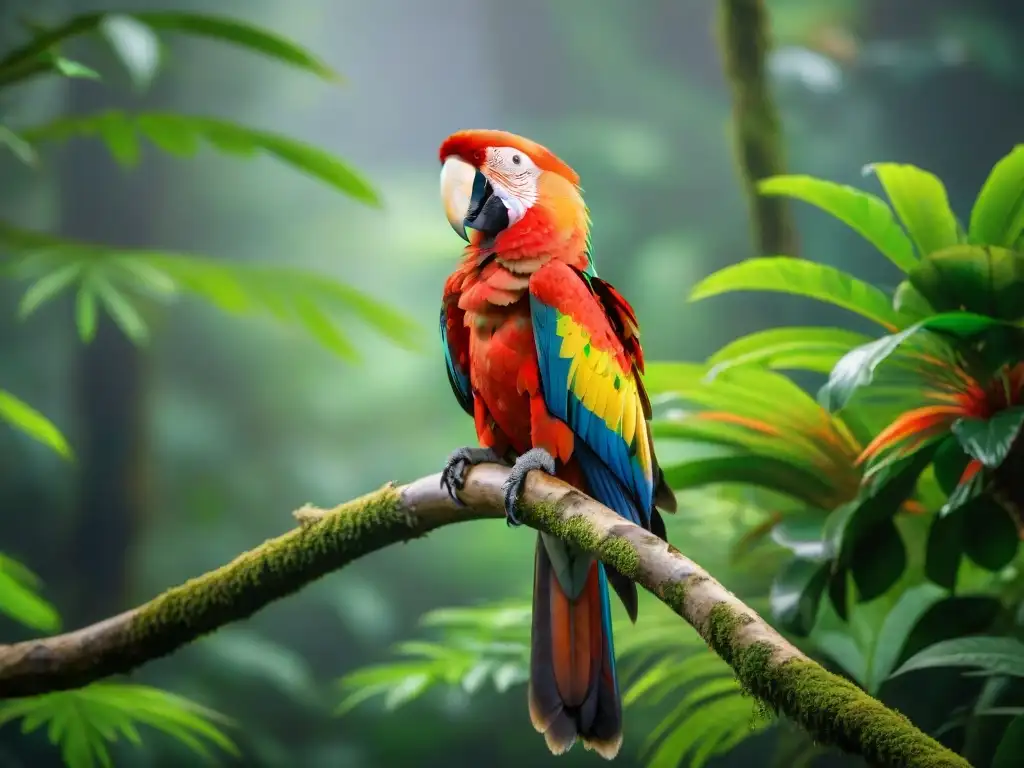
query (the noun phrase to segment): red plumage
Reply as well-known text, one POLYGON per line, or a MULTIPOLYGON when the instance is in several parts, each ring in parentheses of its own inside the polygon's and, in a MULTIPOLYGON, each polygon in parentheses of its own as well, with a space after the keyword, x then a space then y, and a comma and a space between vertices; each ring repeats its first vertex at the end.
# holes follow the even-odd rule
MULTIPOLYGON (((543 447, 556 460, 557 476, 589 493, 576 449, 579 438, 568 424, 552 415, 545 400, 530 305, 531 293, 547 306, 556 307, 588 332, 592 345, 612 356, 626 376, 634 378, 643 407, 639 420, 649 416, 649 406, 636 372, 644 370, 636 315, 626 300, 607 283, 581 273, 589 267, 588 240, 589 216, 579 191, 577 173, 547 149, 527 139, 499 131, 463 131, 450 136, 439 150, 442 162, 453 155, 481 170, 494 146, 525 152, 540 171, 522 198, 529 201, 521 218, 489 239, 474 238, 444 288, 444 328, 452 364, 467 373, 478 442, 503 457, 543 447)), ((621 745, 621 705, 614 671, 606 586, 601 565, 593 561, 576 595, 570 598, 552 566, 550 551, 538 537, 535 572, 530 688, 530 719, 555 754, 568 750, 579 735, 586 746, 611 759, 621 745)), ((622 597, 632 596, 631 615, 635 617, 635 586, 625 580, 612 583, 622 597)))

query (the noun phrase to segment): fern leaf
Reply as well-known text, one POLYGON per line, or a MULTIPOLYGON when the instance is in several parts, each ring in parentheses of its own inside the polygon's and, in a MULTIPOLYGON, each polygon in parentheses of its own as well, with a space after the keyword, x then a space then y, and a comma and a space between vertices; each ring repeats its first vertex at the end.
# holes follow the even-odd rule
POLYGON ((295 169, 305 173, 368 205, 380 206, 380 199, 374 188, 350 165, 330 153, 300 141, 275 133, 254 129, 221 119, 168 113, 145 113, 132 115, 119 111, 106 111, 91 115, 64 117, 47 124, 22 131, 21 138, 33 146, 47 141, 59 142, 75 137, 100 137, 119 163, 126 166, 136 165, 139 156, 140 142, 143 136, 162 150, 181 156, 192 156, 203 143, 225 154, 247 157, 262 152, 295 169))
POLYGON ((144 725, 164 733, 206 759, 212 759, 211 746, 233 755, 239 754, 235 744, 220 728, 229 722, 221 715, 180 696, 148 686, 105 683, 96 683, 85 688, 8 701, 0 702, 0 725, 17 720, 22 720, 22 732, 30 733, 46 725, 50 743, 59 747, 67 768, 92 768, 112 765, 109 746, 122 738, 136 745, 142 743, 137 726, 144 725))

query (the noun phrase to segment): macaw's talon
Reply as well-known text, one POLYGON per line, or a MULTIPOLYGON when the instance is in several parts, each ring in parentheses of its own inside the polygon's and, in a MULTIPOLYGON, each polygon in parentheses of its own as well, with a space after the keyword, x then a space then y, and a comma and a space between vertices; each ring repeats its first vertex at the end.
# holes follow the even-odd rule
POLYGON ((465 506, 463 502, 459 499, 457 493, 465 487, 465 475, 471 467, 484 463, 503 463, 494 451, 488 448, 465 447, 456 450, 450 456, 441 474, 440 484, 458 506, 465 506))
POLYGON ((508 478, 502 486, 507 524, 511 527, 518 526, 522 524, 517 515, 518 504, 528 473, 534 470, 539 470, 551 475, 555 474, 556 465, 553 457, 544 448, 534 448, 520 456, 515 462, 508 478))

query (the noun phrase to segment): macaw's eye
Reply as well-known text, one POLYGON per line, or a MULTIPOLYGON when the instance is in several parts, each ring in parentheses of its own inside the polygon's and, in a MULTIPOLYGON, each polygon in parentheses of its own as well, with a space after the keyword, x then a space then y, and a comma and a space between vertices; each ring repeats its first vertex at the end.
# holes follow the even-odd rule
POLYGON ((516 154, 512 156, 512 163, 515 165, 520 165, 521 163, 521 156, 517 154, 516 154))

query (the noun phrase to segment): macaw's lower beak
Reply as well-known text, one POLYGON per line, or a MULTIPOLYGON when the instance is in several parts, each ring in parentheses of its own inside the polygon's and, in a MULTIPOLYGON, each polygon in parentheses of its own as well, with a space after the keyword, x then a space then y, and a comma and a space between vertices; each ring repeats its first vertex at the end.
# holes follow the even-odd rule
POLYGON ((441 173, 441 194, 447 218, 454 231, 467 242, 475 242, 480 239, 495 236, 509 225, 508 210, 484 174, 458 157, 450 156, 444 162, 441 173))

